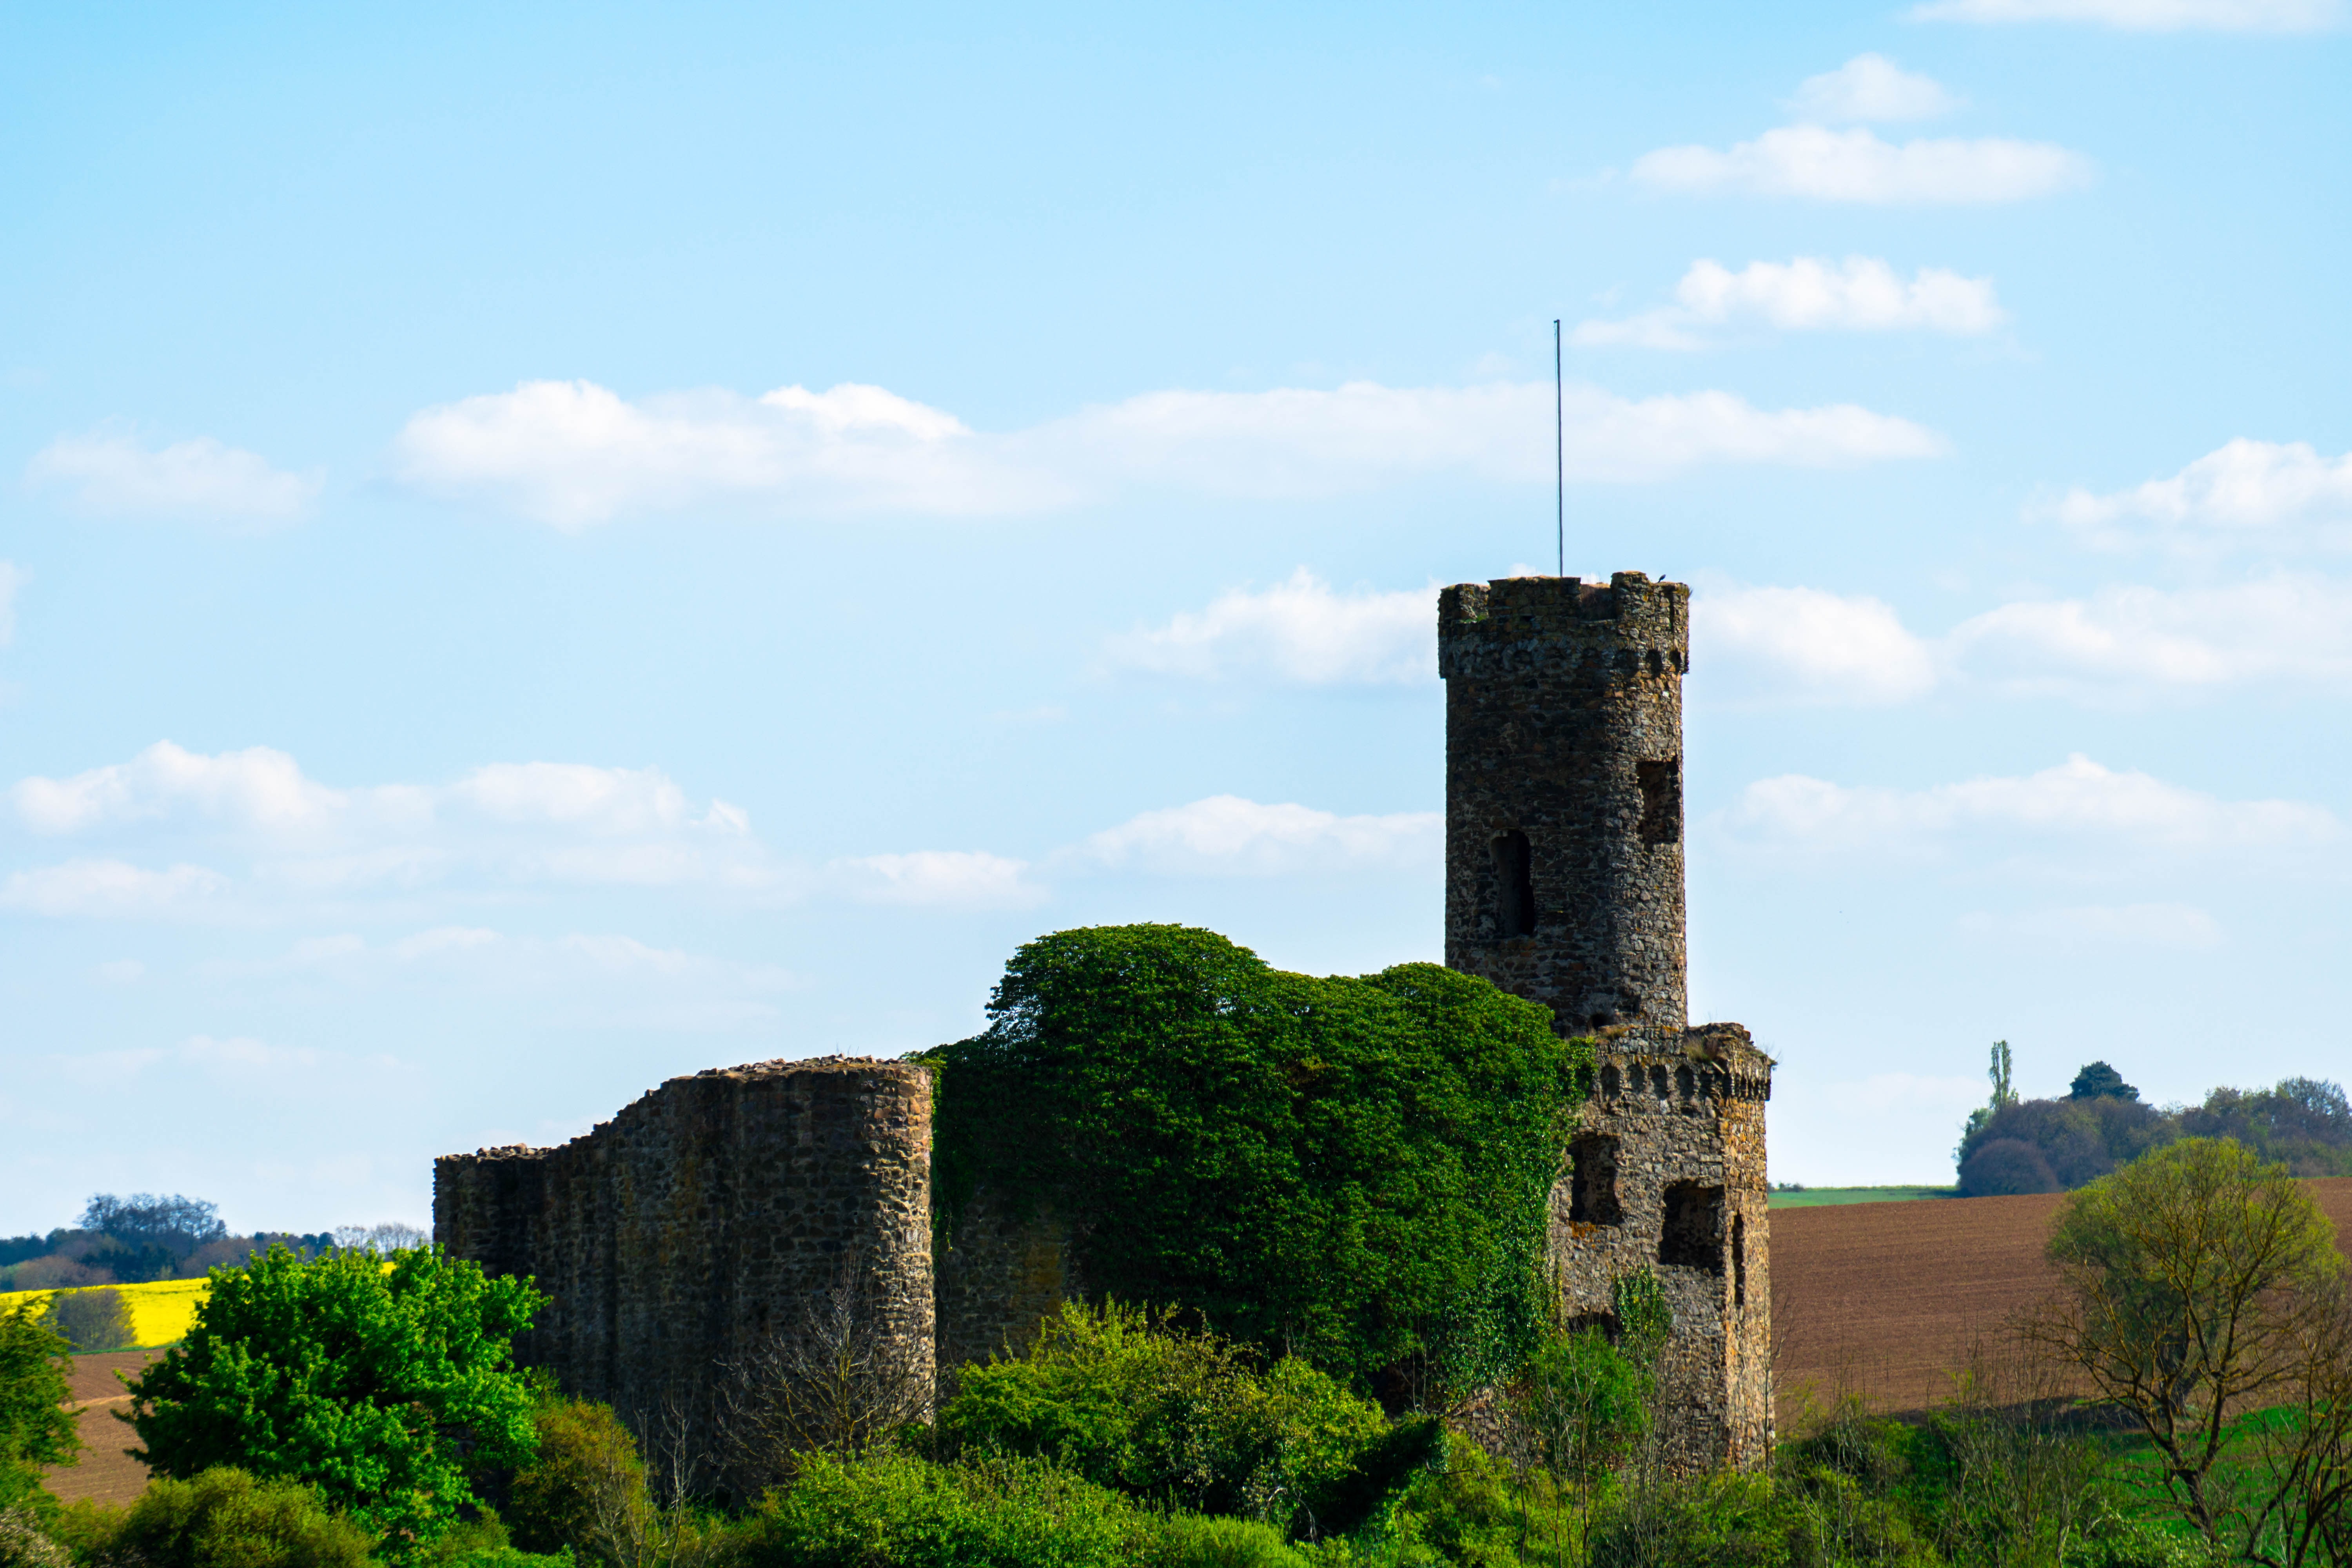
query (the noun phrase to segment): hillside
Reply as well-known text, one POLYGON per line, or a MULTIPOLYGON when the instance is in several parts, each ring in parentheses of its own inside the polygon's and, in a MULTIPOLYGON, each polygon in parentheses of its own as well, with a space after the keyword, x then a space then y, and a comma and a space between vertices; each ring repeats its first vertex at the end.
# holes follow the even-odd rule
MULTIPOLYGON (((2063 1194, 1930 1202, 1849 1204, 1772 1210, 1770 1242, 1778 1390, 1782 1420, 1790 1418, 1802 1390, 1824 1399, 1847 1387, 1864 1394, 1883 1409, 1920 1410, 1945 1390, 1945 1370, 1962 1360, 1969 1340, 2034 1304, 2052 1283, 2041 1249, 2063 1194)), ((2339 1247, 2352 1242, 2352 1178, 2315 1179, 2307 1184, 2336 1226, 2339 1247)))

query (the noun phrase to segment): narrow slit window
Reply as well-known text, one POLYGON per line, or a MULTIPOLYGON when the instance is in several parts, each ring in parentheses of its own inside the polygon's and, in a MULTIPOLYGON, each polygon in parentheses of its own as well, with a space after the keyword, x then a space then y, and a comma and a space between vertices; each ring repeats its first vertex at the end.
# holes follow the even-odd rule
POLYGON ((1526 833, 1516 829, 1498 837, 1494 845, 1498 898, 1497 918, 1500 935, 1505 938, 1531 936, 1536 929, 1536 906, 1532 882, 1531 847, 1526 833))
POLYGON ((1679 757, 1637 761, 1636 773, 1643 805, 1638 833, 1644 843, 1654 844, 1679 842, 1682 836, 1682 795, 1679 757))

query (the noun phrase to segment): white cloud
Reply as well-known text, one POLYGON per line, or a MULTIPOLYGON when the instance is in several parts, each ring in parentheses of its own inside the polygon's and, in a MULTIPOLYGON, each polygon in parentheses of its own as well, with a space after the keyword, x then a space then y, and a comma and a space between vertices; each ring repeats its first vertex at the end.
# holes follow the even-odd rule
POLYGON ((1049 896, 1049 890, 1027 879, 1027 862, 982 852, 961 851, 921 851, 838 859, 828 868, 836 885, 855 900, 868 903, 957 910, 1031 908, 1049 896))
POLYGON ((291 756, 264 746, 208 755, 191 752, 168 741, 151 745, 130 763, 106 765, 59 781, 36 775, 18 782, 8 794, 21 821, 37 833, 65 836, 102 825, 163 817, 183 808, 205 817, 266 831, 309 827, 348 807, 349 796, 306 779, 291 756))
POLYGON ((1991 23, 2042 22, 2085 22, 2122 30, 2162 32, 2193 30, 2276 33, 2298 33, 2326 30, 2339 25, 2345 14, 2341 0, 1931 0, 1908 13, 1915 19, 1991 23))
POLYGON ((1266 677, 1306 685, 1424 683, 1435 679, 1435 589, 1337 593, 1303 565, 1286 582, 1261 591, 1228 588, 1200 612, 1180 612, 1166 625, 1110 637, 1106 651, 1114 664, 1151 672, 1203 678, 1266 677))
POLYGON ((1762 848, 1853 853, 1936 852, 1968 834, 2040 835, 2174 850, 2305 847, 2335 841, 2341 826, 2324 806, 2281 800, 2226 801, 2138 773, 2112 771, 2078 753, 2058 765, 2024 777, 1981 778, 1920 790, 1844 786, 1801 775, 1788 775, 1750 784, 1722 819, 1734 841, 1762 848))
POLYGON ((1818 123, 1909 121, 1937 117, 1961 106, 1961 100, 1927 76, 1905 71, 1882 55, 1867 53, 1853 58, 1838 69, 1806 79, 1789 107, 1802 120, 1818 123))
POLYGON ((275 468, 260 456, 205 437, 150 450, 127 433, 101 431, 84 436, 58 437, 32 458, 26 476, 32 483, 66 488, 79 509, 91 513, 204 520, 257 524, 287 523, 306 514, 324 484, 321 474, 295 474, 275 468))
POLYGON ((149 870, 118 859, 76 859, 63 864, 13 872, 0 887, 0 906, 51 917, 149 918, 205 913, 229 887, 229 879, 202 866, 178 864, 163 870, 149 870))
POLYGON ((2111 586, 2085 598, 2016 602, 1961 622, 1944 640, 1945 657, 1969 678, 2025 694, 2055 694, 2100 700, 2127 700, 2158 692, 2213 690, 2234 684, 2294 682, 2352 688, 2352 584, 2316 576, 2282 574, 2266 580, 2221 587, 2167 590, 2147 586, 2111 586))
POLYGON ((1180 876, 1252 876, 1436 865, 1443 860, 1444 824, 1441 813, 1340 816, 1295 804, 1266 805, 1225 794, 1177 807, 1143 812, 1120 826, 1092 835, 1077 851, 1103 867, 1180 876))
POLYGON ((13 640, 15 629, 15 597, 16 591, 29 580, 29 574, 7 561, 0 560, 0 646, 5 646, 13 640))
MULTIPOLYGON (((1226 498, 1327 498, 1442 474, 1509 483, 1546 482, 1552 476, 1552 387, 1548 384, 1502 384, 1456 388, 1391 388, 1370 383, 1251 393, 1154 392, 1003 436, 974 433, 950 416, 872 387, 838 386, 822 395, 790 386, 753 401, 719 392, 628 402, 593 384, 526 383, 513 393, 476 397, 416 414, 397 440, 398 476, 431 493, 488 500, 563 528, 582 528, 627 513, 735 506, 794 517, 898 511, 952 516, 1035 511, 1153 487, 1226 498)), ((1579 479, 1638 483, 1711 462, 1832 466, 1941 454, 1942 440, 1913 422, 1848 405, 1765 411, 1719 391, 1630 400, 1579 385, 1567 397, 1569 474, 1579 479)))
POLYGON ((2154 542, 2190 551, 2232 542, 2318 544, 2340 548, 2352 544, 2352 453, 2325 458, 2307 443, 2275 443, 2238 437, 2169 477, 2103 495, 2076 487, 2057 500, 2035 505, 2029 513, 2051 518, 2096 544, 2116 548, 2154 542))
POLYGON ((2005 939, 2042 951, 2071 952, 2093 948, 2149 948, 2176 951, 2205 951, 2220 946, 2224 938, 2221 926, 2208 912, 2193 906, 2175 902, 2044 909, 2004 915, 1979 912, 1963 916, 1957 924, 1965 933, 2005 939))
POLYGON ((2006 321, 1990 278, 1969 279, 1945 268, 1922 268, 1907 282, 1882 259, 1855 256, 1840 263, 1801 256, 1786 264, 1754 261, 1737 273, 1708 258, 1695 262, 1676 287, 1676 305, 1621 321, 1590 320, 1576 326, 1572 341, 1584 345, 1626 344, 1663 349, 1696 349, 1707 343, 1703 329, 1753 322, 1785 331, 1867 331, 1925 330, 1958 335, 1981 334, 2006 321))
POLYGON ((1660 190, 1696 195, 1741 194, 1869 204, 1986 204, 2039 197, 2079 187, 2093 176, 2089 159, 2054 144, 1997 138, 1923 140, 1890 144, 1864 127, 1841 131, 1812 125, 1795 125, 1773 129, 1724 151, 1697 145, 1659 149, 1637 158, 1630 173, 1636 182, 1660 190))
POLYGON ((1892 607, 1871 596, 1846 596, 1807 587, 1735 587, 1695 595, 1692 607, 1693 668, 1706 694, 1738 700, 1874 705, 1898 702, 1923 695, 1934 686, 1937 676, 1930 647, 1906 630, 1892 607))

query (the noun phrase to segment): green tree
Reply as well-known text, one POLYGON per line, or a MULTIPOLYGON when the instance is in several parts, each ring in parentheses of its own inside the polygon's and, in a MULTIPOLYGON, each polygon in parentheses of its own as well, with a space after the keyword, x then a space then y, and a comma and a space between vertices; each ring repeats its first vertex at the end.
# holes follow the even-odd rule
POLYGON ((1356 980, 1286 974, 1212 931, 1142 924, 1063 931, 1022 946, 992 996, 987 1032, 929 1055, 942 1079, 936 1169, 950 1236, 957 1208, 981 1195, 1010 1211, 1048 1206, 1075 1226, 1085 1279, 1107 1295, 1194 1307, 1220 1331, 1380 1387, 1392 1401, 1487 1385, 1507 1375, 1531 1349, 1543 1321, 1539 1266, 1564 1119, 1581 1096, 1583 1051, 1555 1037, 1549 1011, 1435 964, 1407 964, 1356 980))
POLYGON ((133 1344, 136 1335, 128 1304, 116 1289, 101 1288, 60 1292, 51 1299, 49 1314, 52 1326, 65 1336, 78 1353, 106 1352, 133 1344))
POLYGON ((40 1486, 40 1472, 45 1468, 76 1463, 81 1447, 72 1414, 62 1405, 70 1395, 71 1346, 49 1328, 40 1310, 47 1302, 24 1302, 0 1314, 0 1510, 27 1506, 45 1514, 53 1504, 40 1486))
POLYGON ((545 1300, 525 1280, 487 1278, 478 1265, 427 1247, 394 1254, 388 1262, 368 1253, 340 1253, 309 1262, 276 1247, 242 1267, 216 1268, 186 1340, 130 1384, 132 1420, 152 1468, 184 1479, 216 1466, 235 1466, 264 1479, 300 1480, 381 1535, 395 1557, 433 1538, 473 1501, 466 1468, 517 1464, 532 1452, 531 1397, 511 1358, 510 1341, 545 1300))
POLYGON ((2137 1089, 2125 1082, 2117 1070, 2103 1060, 2090 1063, 2081 1068, 2070 1085, 2068 1099, 2074 1100, 2113 1099, 2136 1101, 2138 1098, 2137 1089))
POLYGON ((2062 1279, 2062 1291, 2028 1329, 2032 1336, 2139 1426, 2160 1458, 2164 1483, 2179 1512, 2217 1547, 2225 1542, 2250 1556, 2293 1501, 2284 1480, 2254 1498, 2216 1484, 2216 1472, 2239 1436, 2232 1419, 2249 1411, 2299 1400, 2307 1393, 2300 1375, 2341 1311, 2343 1266, 2328 1219, 2284 1167, 2264 1164, 2235 1142, 2189 1138, 2147 1155, 2072 1196, 2054 1219, 2046 1254, 2062 1279))
POLYGON ((2004 1107, 2017 1103, 2019 1099, 2013 1089, 2013 1061, 2011 1045, 2005 1039, 1995 1041, 1990 1048, 1989 1072, 1992 1090, 1988 1103, 1972 1110, 1964 1130, 1961 1150, 1955 1152, 1956 1162, 1963 1159, 1969 1144, 2004 1107))

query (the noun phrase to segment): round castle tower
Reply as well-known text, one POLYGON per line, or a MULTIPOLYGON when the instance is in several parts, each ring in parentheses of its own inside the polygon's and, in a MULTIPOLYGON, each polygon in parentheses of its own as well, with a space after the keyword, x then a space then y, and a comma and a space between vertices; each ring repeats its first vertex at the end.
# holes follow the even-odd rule
POLYGON ((1646 1035, 1678 1036, 1686 1025, 1680 685, 1688 665, 1688 587, 1620 572, 1604 586, 1570 578, 1521 578, 1447 587, 1440 597, 1440 668, 1447 695, 1446 964, 1550 1007, 1563 1037, 1625 1026, 1646 1035))
POLYGON ((1521 578, 1447 587, 1440 597, 1440 668, 1447 686, 1447 963, 1549 1008, 1559 1035, 1591 1040, 1593 1078, 1552 1196, 1549 1253, 1566 1321, 1612 1324, 1615 1281, 1646 1269, 1674 1314, 1663 1363, 1666 1453, 1679 1468, 1765 1463, 1772 1446, 1765 1115, 1772 1064, 1736 1023, 1687 1026, 1680 684, 1688 668, 1688 588, 1620 572, 1604 586, 1570 578, 1521 578))

